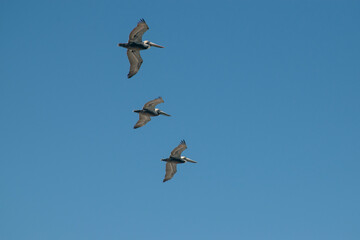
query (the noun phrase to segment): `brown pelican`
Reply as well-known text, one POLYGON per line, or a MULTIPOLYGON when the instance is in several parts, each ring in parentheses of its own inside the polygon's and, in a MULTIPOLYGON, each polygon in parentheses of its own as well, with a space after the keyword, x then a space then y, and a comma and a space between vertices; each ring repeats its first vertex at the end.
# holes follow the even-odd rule
POLYGON ((144 126, 145 124, 151 120, 150 116, 151 117, 158 116, 161 114, 166 116, 170 116, 170 115, 164 112, 159 109, 155 108, 155 106, 161 103, 164 103, 164 101, 161 96, 157 98, 148 102, 143 106, 142 110, 134 110, 134 112, 139 113, 139 121, 135 124, 134 129, 144 126))
POLYGON ((190 159, 181 155, 182 152, 187 148, 185 140, 182 140, 178 146, 171 152, 170 157, 165 159, 161 159, 161 161, 163 161, 167 162, 166 165, 166 172, 163 182, 165 182, 169 180, 174 176, 177 171, 177 164, 185 163, 186 162, 197 163, 197 162, 190 159))
POLYGON ((143 35, 149 28, 144 19, 140 19, 140 20, 137 26, 130 32, 128 43, 120 43, 117 45, 122 47, 127 48, 127 54, 130 64, 130 70, 128 74, 128 78, 130 78, 136 74, 139 70, 143 61, 140 55, 140 50, 143 50, 148 49, 152 46, 160 48, 164 48, 164 47, 151 42, 146 40, 147 41, 142 41, 142 37, 143 35))

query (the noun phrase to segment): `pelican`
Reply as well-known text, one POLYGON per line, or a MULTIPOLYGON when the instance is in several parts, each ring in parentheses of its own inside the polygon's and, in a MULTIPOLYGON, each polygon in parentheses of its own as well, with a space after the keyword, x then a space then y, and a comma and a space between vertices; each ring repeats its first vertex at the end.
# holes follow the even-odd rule
POLYGON ((130 78, 136 74, 139 70, 143 62, 143 61, 140 55, 140 50, 143 50, 148 49, 152 46, 160 48, 164 48, 164 47, 146 40, 147 41, 142 41, 142 37, 143 35, 149 28, 144 19, 140 19, 140 20, 135 28, 130 32, 128 43, 119 43, 118 46, 121 47, 127 48, 127 54, 130 64, 130 70, 128 74, 128 78, 130 78))
POLYGON ((174 176, 177 171, 177 164, 186 163, 186 162, 197 163, 197 162, 190 159, 184 156, 181 156, 181 153, 187 148, 185 140, 182 140, 178 146, 171 152, 170 157, 165 159, 161 159, 161 161, 163 161, 167 162, 166 165, 166 172, 163 182, 165 182, 169 180, 174 176))
POLYGON ((157 98, 148 102, 143 106, 142 110, 135 110, 132 112, 139 113, 139 119, 137 123, 135 124, 134 129, 144 126, 145 124, 151 120, 151 118, 149 117, 160 116, 158 115, 172 116, 164 112, 159 109, 155 108, 155 106, 161 103, 164 103, 164 101, 161 96, 157 98))

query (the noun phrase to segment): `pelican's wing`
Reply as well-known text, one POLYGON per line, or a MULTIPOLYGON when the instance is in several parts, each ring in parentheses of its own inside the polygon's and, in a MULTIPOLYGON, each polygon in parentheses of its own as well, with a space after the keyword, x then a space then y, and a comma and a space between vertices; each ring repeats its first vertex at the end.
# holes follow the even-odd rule
POLYGON ((163 182, 165 182, 169 180, 174 176, 177 171, 177 168, 176 163, 171 162, 167 162, 166 165, 166 171, 165 178, 164 176, 163 182))
POLYGON ((143 62, 143 61, 140 55, 140 51, 138 50, 132 50, 128 49, 127 51, 127 55, 130 63, 130 69, 128 74, 128 78, 130 78, 136 74, 139 70, 143 62))
POLYGON ((134 129, 138 128, 143 126, 151 120, 150 116, 148 115, 143 113, 139 113, 139 119, 137 123, 135 124, 134 129))
POLYGON ((143 107, 143 109, 147 109, 153 111, 155 111, 155 106, 161 103, 164 103, 164 99, 163 101, 162 97, 159 97, 146 103, 143 107))
POLYGON ((176 158, 180 159, 181 157, 181 153, 186 149, 187 149, 186 143, 183 139, 178 146, 172 151, 170 157, 176 158))
POLYGON ((131 32, 129 36, 129 42, 142 42, 142 37, 143 35, 149 28, 144 19, 140 19, 140 20, 137 25, 131 32))

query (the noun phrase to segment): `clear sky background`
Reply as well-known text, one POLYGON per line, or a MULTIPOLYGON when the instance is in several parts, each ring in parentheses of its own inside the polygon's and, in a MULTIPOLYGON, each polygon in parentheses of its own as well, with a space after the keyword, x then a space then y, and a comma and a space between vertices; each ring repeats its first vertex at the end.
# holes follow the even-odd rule
POLYGON ((339 239, 360 240, 360 14, 360 1, 196 1, 191 0, 173 1, 69 1, 18 1, 2 0, 0 7, 0 240, 41 240, 196 239, 298 240, 339 239), (140 72, 131 79, 127 79, 129 65, 125 49, 117 47, 118 42, 127 42, 129 33, 143 17, 151 28, 142 38, 163 45, 164 49, 152 48, 141 53, 144 61, 140 72), (159 159, 166 158, 182 139, 186 140, 188 149, 182 154, 199 162, 179 165, 178 172, 171 181, 164 183, 165 163, 159 159), (132 112, 160 95, 166 102, 158 106, 173 117, 156 117, 144 127, 134 130, 138 115, 132 112))

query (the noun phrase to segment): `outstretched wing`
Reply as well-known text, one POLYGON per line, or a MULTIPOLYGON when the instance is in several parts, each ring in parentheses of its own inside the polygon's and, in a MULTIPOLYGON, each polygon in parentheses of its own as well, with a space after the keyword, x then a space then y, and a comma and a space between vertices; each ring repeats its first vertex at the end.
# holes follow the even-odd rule
POLYGON ((144 19, 140 19, 140 20, 137 25, 131 32, 129 36, 129 42, 142 42, 142 37, 143 35, 149 28, 144 19))
POLYGON ((127 51, 127 55, 129 60, 130 66, 130 70, 128 74, 128 78, 130 78, 136 74, 139 70, 143 62, 143 61, 140 55, 140 51, 138 50, 132 50, 128 49, 127 51))
POLYGON ((151 111, 155 111, 155 106, 161 103, 164 103, 164 99, 163 101, 162 97, 159 97, 146 103, 143 107, 143 109, 147 109, 151 111))
POLYGON ((171 162, 167 162, 166 165, 166 171, 165 178, 164 176, 163 182, 165 182, 169 180, 174 176, 177 171, 177 168, 176 163, 171 162))
POLYGON ((137 123, 135 124, 134 129, 138 128, 143 126, 151 120, 150 116, 144 113, 139 113, 139 119, 137 123))
POLYGON ((179 159, 181 158, 181 153, 186 149, 187 149, 186 143, 185 140, 182 140, 178 146, 172 151, 170 157, 176 158, 179 159))

